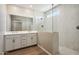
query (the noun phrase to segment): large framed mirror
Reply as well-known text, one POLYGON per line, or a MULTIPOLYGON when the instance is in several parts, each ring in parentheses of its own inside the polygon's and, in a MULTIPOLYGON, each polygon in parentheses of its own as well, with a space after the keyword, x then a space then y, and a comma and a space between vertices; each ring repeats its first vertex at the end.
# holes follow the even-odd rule
POLYGON ((11 31, 28 31, 32 30, 33 20, 33 18, 29 17, 20 16, 16 15, 10 15, 11 21, 11 31))

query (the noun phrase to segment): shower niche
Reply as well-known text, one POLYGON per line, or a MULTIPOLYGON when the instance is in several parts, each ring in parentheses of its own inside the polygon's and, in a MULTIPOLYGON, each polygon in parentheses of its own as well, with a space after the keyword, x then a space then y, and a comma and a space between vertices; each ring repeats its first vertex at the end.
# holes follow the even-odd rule
POLYGON ((16 15, 10 15, 11 21, 11 31, 31 31, 32 30, 33 22, 33 18, 29 17, 20 16, 16 15))

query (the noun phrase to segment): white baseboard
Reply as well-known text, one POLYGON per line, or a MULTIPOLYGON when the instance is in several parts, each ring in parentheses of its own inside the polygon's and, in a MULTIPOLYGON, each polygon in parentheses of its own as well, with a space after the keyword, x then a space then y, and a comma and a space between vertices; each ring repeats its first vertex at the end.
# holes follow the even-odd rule
POLYGON ((46 49, 39 45, 37 46, 40 48, 49 55, 53 55, 51 53, 46 50, 46 49))

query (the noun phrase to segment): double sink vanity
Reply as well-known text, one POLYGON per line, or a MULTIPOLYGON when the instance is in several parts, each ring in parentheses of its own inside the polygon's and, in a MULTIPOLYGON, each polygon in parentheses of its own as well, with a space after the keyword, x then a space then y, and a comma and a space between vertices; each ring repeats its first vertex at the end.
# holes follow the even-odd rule
POLYGON ((13 31, 9 32, 6 32, 4 36, 4 50, 5 52, 18 49, 30 46, 38 44, 37 43, 37 31, 13 31))

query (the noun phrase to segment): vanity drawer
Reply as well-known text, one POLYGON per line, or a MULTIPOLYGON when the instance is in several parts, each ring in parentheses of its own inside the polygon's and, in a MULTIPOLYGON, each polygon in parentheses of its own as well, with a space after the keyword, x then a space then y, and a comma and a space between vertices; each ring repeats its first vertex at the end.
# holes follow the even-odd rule
POLYGON ((26 40, 21 40, 21 43, 26 43, 28 41, 26 40))
POLYGON ((27 47, 27 45, 26 44, 22 44, 21 47, 27 47))
POLYGON ((22 42, 21 45, 21 47, 26 47, 27 46, 26 42, 22 42))

